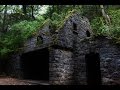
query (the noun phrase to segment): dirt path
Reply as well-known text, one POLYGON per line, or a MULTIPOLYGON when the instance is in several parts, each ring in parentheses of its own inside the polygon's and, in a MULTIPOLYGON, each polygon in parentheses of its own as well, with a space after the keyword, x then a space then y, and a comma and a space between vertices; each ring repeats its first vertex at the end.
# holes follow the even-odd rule
POLYGON ((43 81, 39 81, 29 80, 21 80, 13 78, 5 77, 0 77, 0 85, 49 85, 48 82, 43 81))

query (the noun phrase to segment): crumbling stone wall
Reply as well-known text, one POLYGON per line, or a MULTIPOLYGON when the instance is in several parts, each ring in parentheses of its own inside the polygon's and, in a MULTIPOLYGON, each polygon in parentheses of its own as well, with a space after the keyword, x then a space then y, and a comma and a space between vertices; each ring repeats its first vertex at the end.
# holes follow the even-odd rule
POLYGON ((29 38, 25 43, 23 49, 24 47, 24 52, 29 52, 35 50, 36 46, 37 48, 36 42, 37 44, 37 37, 36 36, 29 38))
POLYGON ((119 80, 120 76, 120 46, 118 45, 116 45, 112 42, 113 40, 105 38, 98 38, 100 39, 96 39, 97 43, 98 43, 100 58, 101 72, 103 85, 110 85, 111 80, 109 79, 111 79, 114 81, 112 82, 117 81, 119 82, 120 78, 119 80), (106 81, 105 79, 107 78, 108 80, 106 81))
POLYGON ((74 76, 75 84, 80 85, 86 85, 87 84, 86 80, 87 81, 86 74, 86 70, 85 55, 87 53, 89 53, 89 49, 88 48, 89 44, 86 44, 86 42, 82 42, 81 44, 81 42, 77 42, 79 38, 77 38, 76 41, 73 42, 75 42, 73 54, 74 68, 74 76))
MULTIPOLYGON (((102 84, 105 85, 109 85, 112 78, 112 81, 119 81, 120 75, 120 46, 116 45, 111 42, 112 40, 105 37, 94 38, 92 37, 92 33, 88 19, 82 16, 81 16, 77 13, 67 19, 65 22, 63 26, 59 29, 57 33, 54 33, 54 35, 51 34, 50 31, 49 25, 44 26, 44 28, 43 29, 39 31, 39 35, 37 36, 41 36, 43 40, 43 42, 42 44, 37 46, 36 44, 37 42, 37 37, 34 37, 27 41, 25 45, 27 45, 27 47, 25 47, 22 53, 24 53, 36 50, 45 47, 51 46, 49 52, 50 52, 49 56, 49 80, 51 84, 56 85, 56 84, 59 85, 87 85, 86 68, 85 55, 90 53, 91 52, 99 53, 100 57, 100 67, 102 78, 102 84)), ((23 76, 22 75, 22 70, 20 60, 20 55, 22 54, 15 54, 17 55, 13 55, 11 60, 9 62, 8 67, 9 65, 8 71, 11 75, 19 77, 23 76)))
POLYGON ((12 58, 7 61, 8 64, 7 65, 7 74, 10 76, 18 78, 22 78, 23 74, 21 64, 21 60, 20 62, 21 58, 20 60, 20 54, 15 54, 10 57, 12 58))
MULTIPOLYGON (((81 61, 82 59, 84 63, 85 59, 85 55, 88 53, 89 54, 90 52, 94 52, 99 54, 100 56, 100 67, 101 73, 102 85, 114 85, 119 84, 120 73, 119 69, 120 53, 120 46, 115 44, 114 44, 113 40, 108 38, 104 36, 100 36, 92 38, 91 38, 84 40, 80 43, 83 43, 80 45, 81 47, 82 48, 78 47, 79 48, 75 51, 79 51, 79 52, 78 56, 80 57, 81 55, 82 53, 82 57, 81 59, 79 58, 75 60, 79 60, 78 59, 81 61), (80 55, 80 51, 81 53, 80 55)), ((80 74, 84 77, 85 77, 85 74, 83 73, 80 74)), ((75 77, 78 78, 75 80, 79 79, 78 80, 82 77, 77 77, 79 78, 75 77)), ((74 70, 79 72, 78 69, 76 69, 74 70)), ((79 63, 78 65, 82 64, 83 65, 85 64, 79 63)), ((76 67, 80 67, 82 68, 82 66, 78 66, 76 67)), ((85 68, 86 64, 85 66, 83 68, 85 68)))
POLYGON ((71 51, 67 51, 59 49, 55 49, 53 48, 50 53, 49 69, 49 71, 50 83, 56 85, 56 84, 59 85, 71 85, 73 82, 73 70, 74 72, 73 67, 73 62, 72 57, 73 55, 71 51))
POLYGON ((49 27, 49 23, 45 25, 44 26, 41 30, 38 30, 40 31, 36 33, 38 34, 28 39, 25 43, 23 49, 23 53, 25 53, 39 49, 40 49, 47 46, 47 47, 51 45, 52 41, 52 36, 50 32, 51 29, 49 27))
POLYGON ((89 22, 87 18, 81 16, 77 13, 72 17, 71 17, 67 20, 66 21, 62 28, 61 27, 59 31, 58 29, 57 46, 58 46, 72 50, 72 51, 68 52, 72 54, 72 56, 69 54, 66 55, 66 53, 69 53, 63 49, 56 49, 52 51, 55 52, 50 55, 53 55, 53 58, 51 58, 50 63, 50 82, 54 84, 69 84, 78 84, 78 85, 82 84, 86 84, 86 72, 85 55, 88 51, 89 53, 89 44, 88 44, 81 42, 83 40, 87 38, 88 37, 86 33, 87 30, 90 34, 92 34, 89 22), (67 72, 60 71, 60 70, 65 68, 64 67, 64 65, 68 64, 70 65, 68 66, 72 68, 68 70, 66 69, 68 72, 72 72, 68 75, 67 75, 66 79, 62 79, 67 72), (66 61, 68 57, 69 60, 65 63, 62 62, 63 60, 66 61), (57 60, 57 64, 52 62, 56 62, 57 60), (70 76, 72 77, 68 79, 67 77, 71 77, 70 76), (69 64, 70 62, 72 64, 69 64), (58 73, 59 75, 57 76, 58 73), (75 23, 75 27, 74 25, 75 23), (61 66, 62 64, 63 66, 61 66), (51 71, 52 70, 54 71, 51 71), (59 73, 58 72, 59 70, 59 73))
POLYGON ((61 47, 73 48, 73 41, 77 38, 73 38, 75 33, 76 34, 78 35, 75 37, 79 37, 79 39, 83 39, 87 37, 86 32, 87 30, 92 36, 92 32, 91 29, 90 24, 87 18, 80 15, 80 14, 77 13, 73 15, 74 16, 69 17, 69 19, 65 21, 65 23, 62 28, 61 27, 58 31, 58 45, 63 46, 61 47), (77 27, 74 27, 74 23, 75 25, 77 27))
POLYGON ((48 22, 45 26, 44 24, 44 27, 40 30, 39 31, 38 37, 39 36, 40 36, 43 42, 40 44, 44 44, 43 45, 52 43, 51 31, 50 33, 51 30, 50 25, 48 22))
POLYGON ((85 56, 88 52, 89 54, 89 46, 90 48, 89 42, 86 41, 86 38, 88 38, 86 32, 87 31, 91 34, 92 34, 89 22, 87 18, 83 17, 80 17, 82 18, 78 20, 80 20, 77 24, 78 28, 75 33, 73 32, 74 34, 73 39, 74 37, 73 44, 73 53, 74 69, 74 76, 75 84, 80 85, 85 85, 87 84, 86 80, 87 81, 86 73, 86 69, 85 56))

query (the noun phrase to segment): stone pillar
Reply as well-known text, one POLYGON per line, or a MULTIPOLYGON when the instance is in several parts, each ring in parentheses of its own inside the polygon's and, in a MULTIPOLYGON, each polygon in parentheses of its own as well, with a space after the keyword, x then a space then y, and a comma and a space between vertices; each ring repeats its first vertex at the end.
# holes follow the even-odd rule
POLYGON ((18 54, 15 55, 14 54, 8 62, 8 66, 7 64, 8 71, 7 71, 10 76, 18 78, 22 78, 22 71, 20 59, 20 55, 18 54))
POLYGON ((59 49, 53 49, 50 51, 50 55, 49 70, 49 79, 51 84, 56 85, 69 85, 73 84, 73 80, 74 82, 73 77, 73 70, 74 72, 73 67, 72 53, 71 51, 67 51, 59 49))

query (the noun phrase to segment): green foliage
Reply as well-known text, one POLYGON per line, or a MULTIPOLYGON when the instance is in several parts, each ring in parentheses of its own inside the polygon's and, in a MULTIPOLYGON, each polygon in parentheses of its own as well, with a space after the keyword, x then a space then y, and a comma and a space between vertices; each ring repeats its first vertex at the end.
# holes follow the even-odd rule
POLYGON ((0 40, 2 40, 1 44, 2 43, 0 51, 2 58, 4 55, 4 57, 11 52, 18 50, 16 49, 18 48, 22 45, 23 41, 23 37, 21 35, 20 31, 16 31, 18 30, 14 31, 10 31, 8 32, 3 36, 1 37, 4 37, 0 40))
POLYGON ((1 40, 3 41, 1 42, 0 43, 2 44, 0 50, 1 56, 4 56, 8 54, 10 52, 19 50, 17 49, 20 48, 26 40, 36 34, 35 31, 36 33, 38 29, 39 31, 39 27, 43 24, 41 23, 45 20, 43 19, 39 19, 34 21, 29 21, 25 20, 15 24, 10 27, 11 29, 4 35, 3 35, 1 40))
POLYGON ((67 12, 64 18, 62 19, 64 20, 61 20, 57 27, 58 27, 57 29, 58 31, 61 27, 62 29, 62 27, 67 19, 71 17, 73 14, 77 12, 76 8, 75 10, 74 8, 71 12, 71 10, 67 12))
POLYGON ((10 51, 11 53, 11 50, 5 47, 2 49, 1 48, 1 52, 0 53, 1 53, 1 57, 6 57, 7 53, 8 55, 10 51))
MULTIPOLYGON (((27 15, 25 16, 24 17, 23 12, 19 5, 18 7, 16 4, 16 6, 12 6, 12 7, 8 9, 11 13, 7 15, 8 20, 7 18, 6 20, 7 22, 6 24, 10 25, 9 31, 8 31, 1 36, 0 39, 0 54, 1 56, 5 56, 9 54, 11 52, 17 51, 18 49, 18 48, 22 47, 24 42, 29 38, 37 34, 38 30, 42 29, 45 24, 46 26, 49 22, 50 24, 52 29, 57 31, 58 30, 63 26, 66 20, 76 12, 78 12, 87 17, 89 17, 90 22, 93 30, 94 35, 100 35, 109 36, 113 38, 117 39, 118 42, 120 42, 120 10, 118 7, 117 9, 110 7, 108 11, 107 9, 107 12, 111 19, 111 25, 106 25, 104 19, 101 15, 101 11, 99 7, 99 5, 74 5, 59 5, 59 7, 56 5, 51 5, 48 9, 47 13, 43 15, 37 15, 39 6, 35 6, 34 4, 34 12, 35 20, 31 19, 31 11, 30 4, 27 8, 27 15)), ((0 26, 2 27, 3 20, 1 18, 0 21, 0 26)), ((3 18, 3 14, 1 14, 0 17, 3 18)), ((42 42, 40 41, 38 41, 38 44, 42 42)), ((1 6, 0 9, 2 9, 3 5, 2 7, 1 6)))
POLYGON ((119 34, 119 30, 117 29, 119 29, 120 19, 119 21, 120 17, 120 10, 118 10, 120 9, 116 10, 112 8, 109 8, 109 10, 106 10, 108 14, 110 17, 112 24, 108 26, 108 25, 105 24, 105 19, 101 16, 97 16, 93 19, 91 21, 91 25, 95 36, 96 35, 97 37, 97 35, 101 35, 113 37, 113 38, 117 36, 119 34))
POLYGON ((119 41, 120 43, 120 9, 114 10, 116 9, 110 9, 109 11, 108 9, 108 14, 110 17, 111 21, 111 25, 107 26, 109 25, 106 25, 104 20, 103 17, 94 17, 96 18, 92 20, 91 23, 91 24, 94 34, 94 35, 98 36, 96 35, 101 35, 108 36, 112 38, 116 39, 117 44, 119 41))
POLYGON ((12 26, 11 27, 11 31, 16 31, 17 30, 21 32, 22 33, 22 37, 24 37, 26 39, 30 37, 31 37, 32 33, 35 32, 38 26, 39 25, 37 21, 35 21, 29 22, 25 20, 26 21, 23 21, 19 23, 15 24, 12 26))
POLYGON ((51 23, 51 19, 47 18, 49 19, 47 19, 40 25, 39 29, 41 29, 45 26, 44 25, 51 23))
POLYGON ((110 29, 109 32, 110 30, 110 35, 114 38, 115 38, 119 39, 120 37, 120 9, 112 10, 110 9, 108 12, 109 16, 110 14, 111 22, 110 29))
POLYGON ((40 22, 44 21, 46 19, 42 16, 40 15, 36 17, 36 21, 37 20, 40 22))
POLYGON ((60 15, 55 12, 56 13, 53 13, 51 18, 52 22, 52 26, 56 31, 58 24, 59 26, 60 21, 62 21, 63 20, 62 15, 60 15))
POLYGON ((108 14, 110 15, 112 23, 112 25, 118 25, 119 24, 120 26, 120 9, 116 10, 109 10, 108 14))
POLYGON ((62 27, 66 20, 76 12, 78 11, 75 9, 71 10, 67 9, 69 10, 65 12, 67 13, 56 14, 58 13, 53 13, 52 20, 52 25, 54 29, 54 30, 58 30, 62 27))
POLYGON ((97 35, 95 36, 99 35, 103 35, 108 34, 108 30, 109 32, 108 27, 109 26, 105 25, 103 17, 97 17, 91 21, 91 26, 93 30, 94 35, 97 35))

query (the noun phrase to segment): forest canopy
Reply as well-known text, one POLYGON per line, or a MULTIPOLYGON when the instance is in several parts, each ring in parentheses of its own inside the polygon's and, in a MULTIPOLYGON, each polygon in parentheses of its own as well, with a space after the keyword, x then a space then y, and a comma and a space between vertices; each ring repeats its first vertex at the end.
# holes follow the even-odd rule
POLYGON ((55 30, 59 28, 67 17, 68 17, 70 13, 76 11, 82 15, 87 17, 89 19, 92 29, 94 33, 94 36, 102 35, 107 36, 116 40, 116 43, 120 43, 120 5, 0 5, 0 57, 5 57, 10 54, 9 53, 18 51, 23 45, 24 42, 28 39, 36 34, 36 33, 44 24, 46 22, 49 20, 51 22, 52 26, 55 30))

